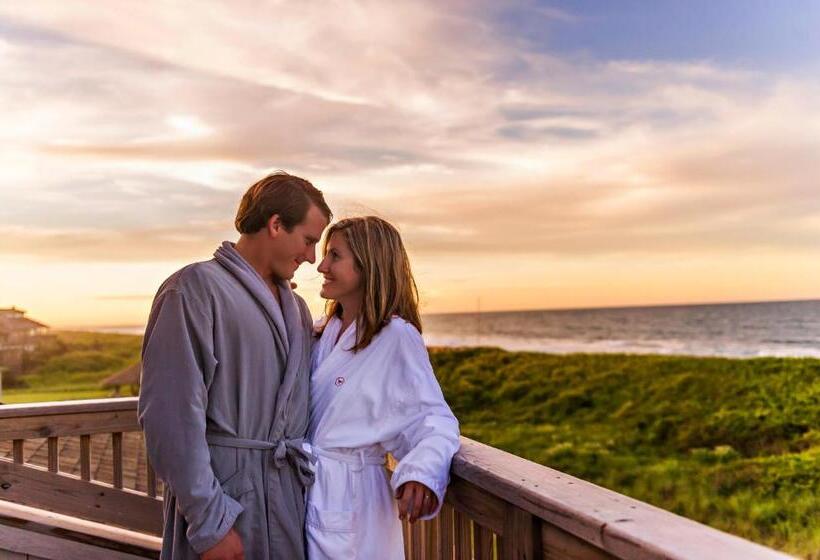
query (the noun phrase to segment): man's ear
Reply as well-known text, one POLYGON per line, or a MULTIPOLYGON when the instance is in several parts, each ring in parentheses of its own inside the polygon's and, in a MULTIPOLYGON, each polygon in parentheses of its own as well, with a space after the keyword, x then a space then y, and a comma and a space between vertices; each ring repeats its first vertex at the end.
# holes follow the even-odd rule
POLYGON ((283 225, 280 218, 279 214, 273 214, 269 219, 266 226, 266 229, 270 237, 274 237, 278 236, 283 229, 283 225))

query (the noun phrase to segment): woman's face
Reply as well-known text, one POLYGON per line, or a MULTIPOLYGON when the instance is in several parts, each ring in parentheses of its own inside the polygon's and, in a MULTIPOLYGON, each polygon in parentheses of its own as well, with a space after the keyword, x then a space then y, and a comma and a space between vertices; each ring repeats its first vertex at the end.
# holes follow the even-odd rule
POLYGON ((328 242, 327 253, 318 267, 318 271, 323 274, 325 279, 320 292, 321 297, 338 301, 344 306, 346 301, 350 302, 362 297, 361 280, 361 274, 357 268, 353 255, 343 234, 337 232, 332 234, 328 242))

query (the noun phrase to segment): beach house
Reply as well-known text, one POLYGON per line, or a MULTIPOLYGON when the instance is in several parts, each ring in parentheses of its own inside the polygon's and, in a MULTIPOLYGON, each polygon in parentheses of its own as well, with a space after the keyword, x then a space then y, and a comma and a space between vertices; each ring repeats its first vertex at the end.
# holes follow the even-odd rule
POLYGON ((25 311, 14 307, 9 308, 0 308, 0 371, 4 370, 11 375, 17 375, 22 373, 25 363, 25 356, 35 350, 48 332, 48 326, 25 316, 25 311))

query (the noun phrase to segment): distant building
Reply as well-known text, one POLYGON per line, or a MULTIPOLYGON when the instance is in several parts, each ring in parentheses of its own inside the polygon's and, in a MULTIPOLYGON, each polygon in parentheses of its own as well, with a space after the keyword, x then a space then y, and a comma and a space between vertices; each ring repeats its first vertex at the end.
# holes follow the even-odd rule
POLYGON ((25 361, 25 355, 35 350, 48 332, 48 326, 29 318, 25 317, 25 311, 13 307, 11 308, 0 308, 0 370, 5 370, 12 375, 22 373, 25 361))
POLYGON ((139 394, 139 389, 141 370, 141 361, 139 361, 101 381, 101 386, 112 389, 112 396, 121 396, 121 387, 128 387, 131 396, 135 396, 139 394))

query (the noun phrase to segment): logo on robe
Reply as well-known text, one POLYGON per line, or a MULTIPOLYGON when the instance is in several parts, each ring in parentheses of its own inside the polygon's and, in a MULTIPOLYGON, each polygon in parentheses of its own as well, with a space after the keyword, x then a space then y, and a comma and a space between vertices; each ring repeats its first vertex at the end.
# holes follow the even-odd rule
POLYGON ((336 386, 340 386, 344 384, 345 382, 345 378, 340 376, 336 378, 335 383, 336 386))

